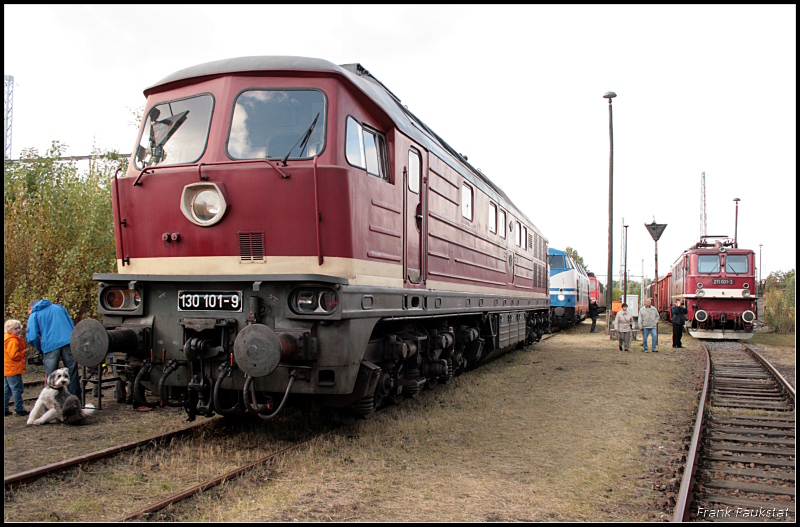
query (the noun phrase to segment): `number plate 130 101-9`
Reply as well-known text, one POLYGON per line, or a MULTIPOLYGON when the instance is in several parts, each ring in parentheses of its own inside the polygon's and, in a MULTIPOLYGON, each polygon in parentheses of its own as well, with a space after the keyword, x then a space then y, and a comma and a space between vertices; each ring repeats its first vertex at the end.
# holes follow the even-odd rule
POLYGON ((242 292, 208 292, 186 291, 178 291, 178 311, 225 311, 242 312, 242 292))

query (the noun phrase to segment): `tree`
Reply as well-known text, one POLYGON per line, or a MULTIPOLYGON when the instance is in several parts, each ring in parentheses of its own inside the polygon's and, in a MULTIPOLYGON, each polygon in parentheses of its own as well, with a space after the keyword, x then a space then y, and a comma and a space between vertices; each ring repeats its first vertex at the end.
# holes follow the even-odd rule
POLYGON ((570 256, 573 260, 581 265, 588 272, 587 266, 584 262, 582 257, 578 253, 576 250, 568 246, 564 249, 568 256, 570 256))
POLYGON ((794 333, 796 324, 795 319, 795 291, 796 287, 795 268, 787 272, 771 272, 766 281, 765 294, 765 315, 766 321, 777 333, 794 333))
POLYGON ((44 157, 34 149, 23 150, 18 163, 5 162, 4 171, 4 317, 26 321, 28 302, 45 297, 66 307, 76 322, 83 318, 97 316, 97 286, 92 280, 93 273, 110 273, 116 269, 110 182, 116 168, 128 160, 119 160, 119 154, 94 152, 97 156, 86 171, 80 171, 74 161, 60 161, 67 146, 54 141, 44 157))

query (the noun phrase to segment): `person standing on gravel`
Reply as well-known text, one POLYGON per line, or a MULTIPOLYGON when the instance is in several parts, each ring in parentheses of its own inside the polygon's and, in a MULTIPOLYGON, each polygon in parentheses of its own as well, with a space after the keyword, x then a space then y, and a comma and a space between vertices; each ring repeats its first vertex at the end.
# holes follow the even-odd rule
POLYGON ((623 303, 621 306, 621 310, 617 313, 614 324, 614 327, 618 334, 619 338, 619 350, 622 351, 624 346, 624 351, 629 351, 631 336, 633 329, 634 317, 627 313, 627 303, 623 303))
POLYGON ((81 398, 79 367, 71 352, 70 345, 70 339, 74 326, 74 322, 65 308, 58 304, 54 304, 46 298, 30 304, 26 335, 28 342, 43 353, 46 377, 58 368, 59 359, 63 362, 65 367, 69 369, 70 381, 68 388, 69 393, 81 398))
POLYGON ((592 321, 592 325, 590 331, 591 332, 595 332, 596 323, 599 313, 599 307, 596 299, 592 298, 590 302, 588 310, 588 314, 592 321))
POLYGON ((687 309, 683 307, 680 299, 676 299, 675 304, 671 311, 673 328, 673 348, 683 348, 681 341, 683 329, 686 319, 687 309))
POLYGON ((19 320, 12 319, 5 321, 4 328, 4 400, 5 404, 4 415, 8 416, 12 415, 9 406, 11 396, 13 396, 16 414, 21 417, 28 414, 23 404, 23 382, 22 375, 25 371, 25 360, 26 346, 20 335, 22 331, 22 324, 19 320))
POLYGON ((644 300, 645 306, 639 310, 639 325, 642 332, 643 348, 643 352, 648 352, 648 336, 652 335, 652 351, 657 353, 657 345, 658 341, 657 332, 657 327, 659 318, 659 314, 656 308, 651 306, 652 299, 648 298, 644 300))

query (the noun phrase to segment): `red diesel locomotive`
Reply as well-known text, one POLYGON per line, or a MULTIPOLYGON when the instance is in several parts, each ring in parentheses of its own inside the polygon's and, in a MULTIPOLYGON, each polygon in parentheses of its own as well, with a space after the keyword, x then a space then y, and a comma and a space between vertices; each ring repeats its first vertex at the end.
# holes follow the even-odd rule
POLYGON ((748 339, 753 336, 753 325, 756 319, 756 303, 755 292, 756 280, 754 251, 747 249, 739 249, 738 244, 730 240, 711 240, 703 238, 684 253, 673 264, 669 273, 657 282, 657 307, 663 319, 671 320, 671 308, 677 299, 681 299, 688 310, 686 328, 692 337, 704 339, 722 339, 735 340, 748 339))
POLYGON ((513 347, 537 341, 549 326, 547 239, 498 187, 403 106, 398 98, 358 63, 339 66, 323 60, 294 57, 245 57, 208 63, 178 71, 145 90, 147 104, 139 136, 126 173, 115 179, 112 192, 118 274, 96 274, 102 322, 84 319, 75 328, 70 345, 80 365, 99 366, 109 352, 129 367, 137 404, 181 406, 194 416, 257 414, 266 420, 277 414, 288 400, 310 402, 347 416, 369 416, 384 402, 417 395, 420 390, 513 347))

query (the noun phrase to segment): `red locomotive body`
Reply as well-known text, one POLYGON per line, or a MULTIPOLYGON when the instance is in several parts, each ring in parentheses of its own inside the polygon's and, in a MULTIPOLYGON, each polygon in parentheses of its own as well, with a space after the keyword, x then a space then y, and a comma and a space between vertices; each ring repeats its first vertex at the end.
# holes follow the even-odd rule
MULTIPOLYGON (((677 258, 671 269, 669 298, 673 304, 676 299, 681 299, 688 310, 686 328, 693 337, 707 339, 750 339, 753 335, 753 324, 756 319, 756 307, 755 288, 756 282, 754 252, 748 249, 740 249, 731 240, 710 242, 703 239, 677 258)), ((666 307, 659 291, 659 311, 666 307)))
POLYGON ((539 339, 548 326, 547 240, 507 196, 400 103, 399 99, 359 64, 337 66, 324 60, 289 57, 248 57, 214 62, 179 71, 144 91, 148 99, 139 139, 126 174, 116 179, 112 192, 119 274, 96 275, 103 323, 85 320, 77 326, 71 343, 80 364, 99 365, 109 351, 124 355, 135 373, 134 390, 139 403, 185 406, 190 415, 238 414, 245 410, 271 417, 271 397, 285 401, 290 393, 308 397, 352 415, 369 415, 384 399, 416 395, 425 384, 449 380, 453 374, 517 345, 539 339))
POLYGON ((605 299, 606 292, 603 284, 599 282, 593 273, 588 273, 589 281, 589 294, 590 298, 595 299, 597 302, 600 312, 604 312, 606 308, 605 299))

